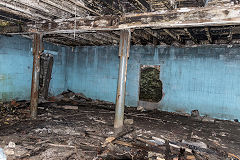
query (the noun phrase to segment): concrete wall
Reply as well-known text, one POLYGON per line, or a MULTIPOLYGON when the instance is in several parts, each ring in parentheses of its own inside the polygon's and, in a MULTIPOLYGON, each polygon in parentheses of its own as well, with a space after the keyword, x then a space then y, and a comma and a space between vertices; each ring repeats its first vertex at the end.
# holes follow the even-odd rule
MULTIPOLYGON (((31 49, 32 45, 32 40, 18 36, 9 37, 5 36, 0 36, 0 101, 7 101, 13 99, 18 99, 16 100, 25 99, 30 99, 31 86, 32 72, 32 68, 33 58, 31 49)), ((65 64, 66 61, 65 54, 71 51, 69 48, 62 47, 45 43, 45 49, 54 54, 53 77, 51 81, 50 88, 51 94, 55 95, 61 92, 66 89, 65 64)))
MULTIPOLYGON (((236 118, 240 119, 240 54, 239 46, 206 46, 194 48, 154 47, 148 46, 144 47, 140 46, 132 46, 128 65, 126 105, 137 106, 138 102, 139 76, 141 64, 148 65, 160 65, 160 78, 163 84, 163 91, 165 95, 159 105, 159 109, 167 111, 188 112, 194 109, 198 109, 203 114, 223 119, 232 119, 236 118)), ((81 92, 90 97, 115 102, 119 63, 118 54, 118 47, 110 46, 104 47, 79 47, 75 49, 75 53, 67 55, 67 88, 77 92, 81 92)))
MULTIPOLYGON (((206 114, 210 116, 225 119, 232 119, 236 118, 240 119, 240 59, 239 46, 205 46, 193 48, 155 47, 148 46, 144 47, 140 46, 131 46, 128 68, 127 85, 126 104, 130 106, 137 106, 138 100, 140 65, 160 65, 160 78, 163 84, 164 97, 159 104, 159 108, 166 111, 189 112, 193 109, 198 109, 202 114, 206 114)), ((51 94, 55 95, 67 89, 70 89, 76 92, 81 92, 92 98, 105 100, 115 102, 118 74, 119 59, 117 46, 93 47, 78 47, 73 50, 69 47, 58 46, 45 43, 45 49, 54 55, 54 59, 53 74, 50 86, 50 90, 51 94)), ((23 99, 29 99, 30 97, 32 66, 32 53, 31 51, 32 41, 28 39, 17 36, 12 37, 0 36, 0 100, 23 99)))

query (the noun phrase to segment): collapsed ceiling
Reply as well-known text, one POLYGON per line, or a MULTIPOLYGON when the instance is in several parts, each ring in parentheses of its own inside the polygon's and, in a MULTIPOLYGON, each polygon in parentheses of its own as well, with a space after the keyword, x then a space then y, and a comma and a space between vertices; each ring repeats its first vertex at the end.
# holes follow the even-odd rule
POLYGON ((0 34, 20 34, 31 37, 32 33, 39 32, 44 33, 44 40, 59 44, 74 46, 97 45, 113 45, 119 43, 120 34, 119 30, 124 29, 132 29, 132 35, 131 43, 135 45, 175 45, 179 46, 209 44, 236 44, 240 43, 240 33, 239 12, 240 8, 237 0, 148 0, 0 0, 0 34))

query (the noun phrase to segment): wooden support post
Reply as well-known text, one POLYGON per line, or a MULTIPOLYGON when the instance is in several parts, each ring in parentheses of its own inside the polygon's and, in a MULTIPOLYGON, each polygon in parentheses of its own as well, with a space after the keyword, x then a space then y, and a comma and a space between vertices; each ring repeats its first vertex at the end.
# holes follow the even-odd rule
POLYGON ((42 39, 43 35, 39 34, 34 34, 33 45, 33 65, 32 78, 31 95, 31 101, 30 106, 31 114, 31 118, 36 118, 37 116, 38 99, 39 83, 40 64, 40 53, 44 52, 43 51, 43 43, 42 39))
POLYGON ((130 30, 121 30, 120 38, 119 51, 120 61, 119 68, 118 83, 116 99, 115 119, 114 124, 114 128, 117 129, 121 129, 123 126, 124 115, 125 99, 126 82, 127 74, 127 63, 129 55, 130 46, 131 32, 130 30))

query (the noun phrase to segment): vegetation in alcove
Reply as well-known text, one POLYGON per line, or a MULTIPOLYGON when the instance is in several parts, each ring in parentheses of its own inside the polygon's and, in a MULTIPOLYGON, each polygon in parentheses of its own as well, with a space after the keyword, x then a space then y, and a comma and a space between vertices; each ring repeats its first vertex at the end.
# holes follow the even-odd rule
POLYGON ((148 68, 143 68, 141 69, 140 86, 140 94, 139 99, 143 101, 155 102, 159 102, 162 98, 162 83, 160 79, 159 78, 160 71, 157 69, 153 67, 146 67, 148 68))

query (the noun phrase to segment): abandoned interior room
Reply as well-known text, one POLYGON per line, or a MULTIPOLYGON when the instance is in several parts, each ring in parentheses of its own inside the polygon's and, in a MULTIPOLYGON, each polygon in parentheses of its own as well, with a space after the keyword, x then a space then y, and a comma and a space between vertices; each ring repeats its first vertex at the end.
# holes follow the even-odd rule
POLYGON ((240 0, 235 0, 0 0, 0 160, 128 160, 240 160, 240 27, 240 0))

